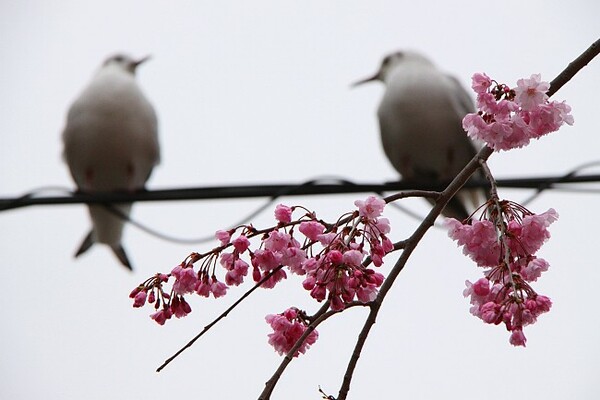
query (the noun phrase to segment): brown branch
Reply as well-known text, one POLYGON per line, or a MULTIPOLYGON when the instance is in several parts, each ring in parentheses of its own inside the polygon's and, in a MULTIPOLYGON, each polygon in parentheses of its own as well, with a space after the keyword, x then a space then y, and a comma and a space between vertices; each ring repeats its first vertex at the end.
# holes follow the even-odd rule
MULTIPOLYGON (((369 333, 376 320, 380 308, 386 296, 414 250, 449 201, 464 185, 477 168, 489 158, 493 151, 485 146, 467 165, 442 192, 418 190, 404 192, 389 196, 385 199, 387 203, 406 197, 419 197, 432 198, 437 200, 435 205, 409 239, 396 243, 395 250, 403 248, 404 250, 381 287, 377 297, 373 302, 369 304, 370 312, 359 336, 347 368, 337 400, 345 400, 349 391, 352 376, 369 333)), ((267 383, 259 399, 269 399, 274 387, 287 366, 308 335, 322 322, 331 316, 341 311, 327 311, 330 303, 325 303, 314 316, 315 320, 311 323, 305 332, 286 356, 275 373, 267 383)), ((551 83, 548 95, 551 96, 566 84, 579 71, 600 53, 600 40, 598 40, 576 59, 567 66, 551 83)), ((159 372, 186 349, 190 346, 219 321, 227 316, 235 307, 255 290, 275 272, 283 267, 281 266, 264 278, 213 321, 176 353, 165 361, 156 371, 159 372)), ((358 305, 366 305, 362 303, 350 303, 346 308, 358 305)))
POLYGON ((495 179, 489 167, 489 166, 485 160, 480 160, 480 165, 483 172, 484 176, 488 181, 490 184, 490 194, 491 198, 497 199, 499 198, 497 190, 497 184, 495 179))
MULTIPOLYGON (((397 277, 403 269, 412 253, 425 234, 434 223, 436 219, 452 196, 461 188, 480 165, 488 159, 493 152, 487 145, 470 161, 441 194, 438 200, 432 209, 410 238, 406 242, 403 252, 382 285, 377 297, 371 305, 371 310, 359 336, 345 373, 343 382, 336 400, 345 400, 347 396, 354 371, 370 330, 376 321, 377 315, 384 299, 397 277)), ((594 43, 580 56, 568 65, 566 69, 553 80, 547 95, 551 96, 555 93, 596 56, 600 53, 600 39, 594 43)))
POLYGON ((447 203, 478 168, 480 159, 486 160, 492 154, 492 150, 485 146, 467 165, 455 178, 440 195, 438 201, 413 234, 405 243, 404 250, 381 287, 377 297, 371 304, 371 309, 363 328, 359 336, 352 355, 347 367, 343 382, 338 395, 337 400, 345 400, 349 391, 351 380, 361 352, 371 328, 375 322, 377 315, 385 297, 393 285, 395 280, 405 266, 407 261, 418 244, 425 234, 433 224, 447 203))
POLYGON ((552 96, 569 81, 584 67, 594 58, 600 53, 600 39, 599 39, 594 43, 578 57, 573 61, 550 83, 550 87, 547 93, 548 96, 552 96))
POLYGON ((404 191, 385 197, 384 199, 388 204, 397 200, 405 198, 414 197, 422 197, 428 199, 437 200, 441 192, 436 191, 422 190, 411 190, 409 191, 404 191))

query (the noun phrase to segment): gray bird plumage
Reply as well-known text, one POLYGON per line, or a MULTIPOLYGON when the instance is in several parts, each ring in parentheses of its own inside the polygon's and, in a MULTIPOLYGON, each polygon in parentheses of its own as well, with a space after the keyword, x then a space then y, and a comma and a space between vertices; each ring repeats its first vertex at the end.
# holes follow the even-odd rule
MULTIPOLYGON (((135 80, 135 69, 148 58, 137 60, 122 54, 107 58, 88 85, 70 107, 63 133, 64 157, 79 191, 88 192, 132 191, 143 189, 154 167, 160 161, 156 114, 153 108, 140 89, 135 80)), ((121 242, 124 221, 104 206, 90 205, 89 210, 93 226, 76 253, 76 257, 85 252, 96 242, 108 245, 123 265, 130 269, 132 268, 121 242)), ((131 204, 113 205, 121 213, 128 216, 131 209, 131 204)))
MULTIPOLYGON (((448 182, 476 155, 476 146, 467 136, 462 127, 462 119, 468 113, 474 112, 474 105, 470 96, 455 78, 441 72, 425 57, 418 53, 410 51, 404 51, 391 54, 384 58, 379 70, 375 75, 355 83, 357 85, 377 80, 385 83, 386 89, 377 112, 383 148, 386 155, 395 169, 408 181, 436 183, 448 182)), ((442 214, 460 219, 466 218, 482 199, 482 191, 462 189, 448 204, 442 214)))

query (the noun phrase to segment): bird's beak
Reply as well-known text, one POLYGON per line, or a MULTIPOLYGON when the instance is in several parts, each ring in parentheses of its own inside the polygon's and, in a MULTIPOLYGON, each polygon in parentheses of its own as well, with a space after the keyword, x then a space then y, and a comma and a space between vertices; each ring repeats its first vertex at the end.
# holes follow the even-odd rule
POLYGON ((370 77, 360 80, 351 84, 351 88, 370 82, 380 80, 379 72, 374 75, 370 77))
POLYGON ((133 63, 133 69, 137 68, 139 65, 151 59, 151 55, 147 55, 134 62, 133 63))

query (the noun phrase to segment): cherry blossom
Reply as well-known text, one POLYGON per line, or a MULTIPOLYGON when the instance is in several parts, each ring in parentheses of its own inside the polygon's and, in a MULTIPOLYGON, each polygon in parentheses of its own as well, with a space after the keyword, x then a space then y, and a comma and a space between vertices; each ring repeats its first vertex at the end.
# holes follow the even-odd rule
POLYGON ((528 79, 518 79, 516 88, 512 89, 502 84, 497 84, 484 74, 478 73, 472 76, 472 87, 477 95, 478 112, 467 114, 463 120, 463 127, 467 134, 474 139, 486 142, 488 146, 497 151, 523 147, 529 143, 531 139, 537 139, 551 132, 558 130, 564 123, 571 125, 575 122, 570 114, 571 108, 564 102, 549 101, 546 93, 550 87, 547 82, 541 81, 540 74, 534 74, 528 79))
POLYGON ((166 320, 170 319, 172 315, 172 312, 169 307, 164 309, 159 311, 151 315, 150 317, 160 325, 164 325, 166 321, 166 320))
POLYGON ((239 253, 243 253, 247 250, 250 245, 250 242, 245 235, 241 235, 240 236, 233 240, 232 243, 234 247, 239 253))
POLYGON ((186 316, 192 311, 190 305, 186 301, 183 296, 176 295, 173 299, 170 306, 171 311, 177 318, 181 318, 186 316))
POLYGON ((198 280, 197 274, 192 267, 180 264, 178 265, 171 271, 171 275, 175 277, 175 282, 173 285, 173 292, 183 295, 184 294, 194 292, 196 284, 198 280))
POLYGON ((213 298, 218 298, 223 296, 227 293, 228 286, 222 282, 218 281, 215 276, 209 277, 208 275, 204 275, 202 279, 198 280, 197 284, 195 288, 195 292, 199 295, 203 297, 208 297, 212 292, 213 298))
MULTIPOLYGON (((327 301, 331 310, 341 310, 354 301, 368 303, 375 299, 385 277, 373 269, 382 265, 384 256, 393 250, 394 245, 387 236, 391 230, 389 220, 381 216, 386 203, 383 199, 369 195, 365 200, 358 200, 354 203, 358 209, 349 213, 335 224, 328 225, 317 219, 315 214, 301 207, 278 204, 275 209, 276 225, 259 233, 252 225, 242 225, 233 229, 216 231, 215 237, 222 245, 205 254, 193 253, 171 270, 171 274, 157 274, 136 288, 130 296, 136 308, 142 307, 150 296, 156 312, 150 317, 162 326, 172 315, 181 318, 191 313, 191 308, 185 296, 193 294, 203 297, 211 296, 218 298, 226 295, 229 287, 243 284, 251 266, 252 279, 263 288, 273 288, 280 282, 288 277, 288 271, 296 275, 303 275, 302 285, 316 301, 327 301), (225 271, 223 281, 217 279, 216 268, 219 264, 225 271), (301 210, 305 213, 294 220, 294 210, 301 210), (173 279, 171 291, 167 291, 163 286, 169 283, 173 279), (373 266, 367 266, 364 261, 369 256, 373 266)), ((270 337, 270 341, 276 348, 283 349, 288 339, 279 329, 270 337)), ((289 331, 298 333, 303 325, 287 313, 286 317, 293 328, 289 331)))
POLYGON ((537 216, 518 204, 505 201, 490 201, 482 213, 482 220, 467 219, 464 223, 454 219, 447 219, 445 223, 449 236, 463 246, 463 252, 474 260, 479 266, 484 268, 484 277, 473 283, 467 281, 464 296, 470 298, 471 314, 490 324, 503 324, 511 334, 509 342, 516 346, 525 346, 526 340, 522 327, 536 322, 538 316, 548 311, 552 304, 549 298, 537 294, 528 282, 535 282, 549 266, 548 262, 534 255, 550 236, 547 229, 559 216, 553 208, 537 216))
POLYGON ((275 218, 280 222, 284 224, 291 222, 292 212, 292 208, 282 204, 280 204, 276 206, 274 214, 275 214, 275 218))
POLYGON ((318 241, 318 236, 323 234, 325 227, 320 223, 316 221, 302 221, 299 227, 300 232, 312 241, 318 241))
POLYGON ((143 306, 146 302, 147 296, 147 292, 144 290, 140 291, 132 298, 134 298, 134 302, 133 307, 138 308, 143 306))
POLYGON ((243 279, 247 274, 249 266, 246 262, 240 259, 236 259, 233 263, 231 267, 228 271, 225 276, 225 283, 229 286, 237 286, 243 283, 243 279))
POLYGON ((492 84, 492 80, 484 73, 475 73, 472 78, 472 83, 471 88, 478 94, 486 93, 488 89, 492 84))
MULTIPOLYGON (((300 312, 297 308, 292 307, 279 314, 270 314, 264 318, 274 331, 268 335, 268 341, 280 355, 288 353, 308 328, 308 324, 302 316, 304 313, 300 312)), ((305 353, 309 347, 315 343, 318 338, 318 332, 314 329, 305 339, 293 356, 298 357, 300 353, 305 353)))
MULTIPOLYGON (((297 279, 313 300, 326 303, 317 314, 310 316, 293 306, 279 314, 269 314, 264 318, 274 332, 268 334, 268 342, 281 355, 294 351, 294 357, 304 354, 317 340, 318 334, 314 327, 330 315, 356 305, 370 306, 372 321, 384 296, 379 291, 386 278, 378 270, 387 254, 405 245, 406 256, 428 227, 425 223, 408 240, 394 244, 387 235, 391 232, 390 221, 382 216, 387 201, 375 196, 353 202, 357 208, 342 215, 332 224, 317 218, 316 214, 301 206, 276 205, 274 212, 275 225, 259 230, 251 224, 243 224, 227 230, 219 230, 214 234, 220 245, 203 254, 193 252, 168 273, 158 273, 138 285, 130 294, 135 309, 151 303, 155 311, 149 317, 161 326, 174 316, 182 319, 193 311, 187 299, 192 296, 219 298, 225 296, 231 287, 242 285, 251 266, 254 286, 210 325, 207 329, 226 315, 243 299, 258 288, 273 289, 291 273, 290 280, 297 279)), ((549 267, 549 263, 536 255, 543 244, 550 238, 549 227, 559 216, 553 208, 538 215, 513 202, 498 199, 496 188, 486 163, 488 154, 478 160, 492 185, 492 198, 481 207, 479 218, 473 215, 462 221, 447 219, 444 223, 449 235, 478 266, 484 275, 474 282, 466 281, 463 294, 470 302, 470 313, 487 324, 502 325, 510 332, 509 344, 525 347, 527 340, 523 330, 552 308, 551 299, 537 293, 532 286, 549 267)), ((515 88, 497 83, 484 73, 473 74, 471 87, 477 95, 478 112, 465 115, 461 124, 471 138, 484 141, 495 151, 519 148, 567 124, 574 124, 570 106, 564 102, 550 101, 547 92, 551 86, 537 74, 518 80, 515 88)), ((391 283, 405 264, 399 262, 393 271, 391 283)))
POLYGON ((459 246, 463 246, 463 253, 468 256, 480 266, 486 267, 496 265, 500 256, 500 247, 497 239, 498 235, 492 222, 487 220, 479 221, 474 221, 469 224, 463 224, 462 222, 452 218, 449 218, 444 221, 445 226, 449 230, 448 234, 453 240, 457 241, 459 246))
POLYGON ((382 199, 375 196, 370 196, 365 200, 358 200, 353 203, 359 208, 359 215, 367 218, 372 219, 376 218, 381 215, 386 203, 382 199))
POLYGON ((517 82, 517 87, 514 89, 515 93, 515 102, 521 106, 523 110, 528 111, 533 110, 547 101, 548 97, 546 94, 550 87, 549 83, 541 81, 541 74, 532 74, 529 79, 519 79, 517 82))
POLYGON ((221 242, 221 245, 225 245, 229 243, 231 236, 231 232, 227 231, 219 230, 215 233, 215 238, 221 242))

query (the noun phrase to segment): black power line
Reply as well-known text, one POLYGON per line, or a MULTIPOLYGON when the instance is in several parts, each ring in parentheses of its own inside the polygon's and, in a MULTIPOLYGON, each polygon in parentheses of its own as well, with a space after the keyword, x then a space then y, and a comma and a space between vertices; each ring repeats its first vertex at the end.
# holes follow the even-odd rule
MULTIPOLYGON (((132 192, 89 193, 73 192, 66 189, 61 190, 66 194, 51 196, 37 196, 45 190, 35 190, 19 197, 0 199, 0 211, 35 205, 81 204, 110 204, 127 202, 220 199, 263 197, 275 198, 284 196, 299 195, 314 195, 356 193, 379 193, 406 190, 443 190, 445 185, 435 185, 403 181, 380 183, 356 183, 343 179, 324 178, 309 181, 299 184, 263 184, 228 186, 220 186, 147 190, 132 192)), ((587 175, 575 176, 573 172, 569 174, 555 177, 536 177, 497 179, 498 187, 509 188, 534 189, 540 191, 559 188, 561 184, 587 183, 600 182, 600 175, 587 175)), ((464 187, 483 187, 489 185, 488 181, 478 180, 471 180, 464 187)))

